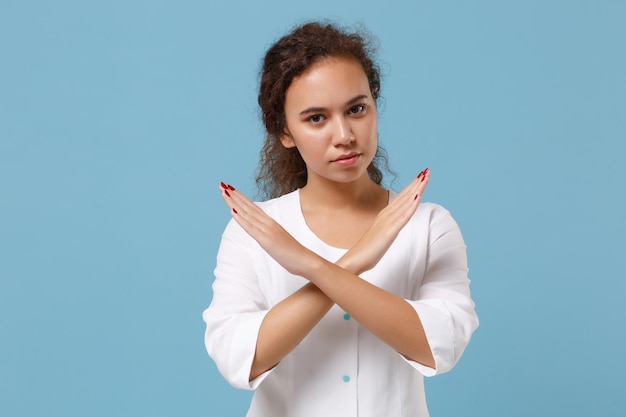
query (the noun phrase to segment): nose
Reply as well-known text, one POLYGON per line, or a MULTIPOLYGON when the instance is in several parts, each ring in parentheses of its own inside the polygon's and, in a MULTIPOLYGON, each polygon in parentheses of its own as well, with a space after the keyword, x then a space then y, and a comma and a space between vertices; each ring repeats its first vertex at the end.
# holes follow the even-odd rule
POLYGON ((350 143, 355 139, 350 125, 348 121, 343 118, 338 118, 335 124, 337 124, 333 142, 336 145, 346 145, 350 143))

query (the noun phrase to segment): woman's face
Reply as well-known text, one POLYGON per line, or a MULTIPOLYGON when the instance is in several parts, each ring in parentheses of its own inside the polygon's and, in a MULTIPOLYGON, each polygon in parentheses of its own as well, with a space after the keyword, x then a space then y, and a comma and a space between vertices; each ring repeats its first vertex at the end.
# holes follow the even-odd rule
POLYGON ((377 146, 377 117, 375 101, 371 94, 367 77, 361 66, 356 60, 344 58, 329 58, 315 64, 300 76, 294 79, 286 92, 285 113, 287 130, 280 140, 285 147, 297 147, 307 167, 308 183, 320 178, 338 182, 351 182, 364 175, 376 152, 377 146))

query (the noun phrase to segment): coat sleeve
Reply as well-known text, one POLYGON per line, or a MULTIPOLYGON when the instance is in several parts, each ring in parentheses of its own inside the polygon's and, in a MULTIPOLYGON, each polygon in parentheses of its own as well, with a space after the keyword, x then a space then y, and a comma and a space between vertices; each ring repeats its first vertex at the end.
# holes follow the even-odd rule
POLYGON ((232 386, 242 389, 255 389, 272 370, 266 372, 249 382, 250 372, 255 353, 257 338, 261 324, 268 310, 267 303, 259 285, 253 253, 256 244, 235 221, 231 220, 224 231, 218 252, 213 287, 213 298, 211 304, 203 313, 203 319, 206 323, 205 340, 206 349, 222 375, 232 386))
POLYGON ((424 278, 414 300, 407 300, 417 312, 422 324, 435 362, 435 370, 407 359, 409 363, 425 376, 431 376, 449 371, 457 362, 470 340, 472 334, 478 326, 478 318, 470 294, 465 243, 458 226, 448 211, 441 207, 436 205, 429 215, 429 228, 424 278))

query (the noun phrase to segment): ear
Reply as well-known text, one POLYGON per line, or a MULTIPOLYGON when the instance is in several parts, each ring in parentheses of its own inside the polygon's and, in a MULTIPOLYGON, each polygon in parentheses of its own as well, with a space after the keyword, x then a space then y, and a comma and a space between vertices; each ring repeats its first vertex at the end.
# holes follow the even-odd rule
POLYGON ((285 148, 291 148, 296 147, 295 141, 293 139, 289 132, 285 130, 280 136, 279 138, 282 144, 285 148))

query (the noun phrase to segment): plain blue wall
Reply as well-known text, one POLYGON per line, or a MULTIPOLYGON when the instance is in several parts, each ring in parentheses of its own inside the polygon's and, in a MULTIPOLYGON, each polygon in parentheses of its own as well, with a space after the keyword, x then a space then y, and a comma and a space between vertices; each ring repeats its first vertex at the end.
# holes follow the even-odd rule
POLYGON ((254 175, 262 133, 255 101, 258 65, 264 50, 295 23, 323 16, 345 24, 363 23, 379 37, 384 80, 379 134, 398 176, 393 186, 398 190, 427 165, 433 172, 426 199, 445 205, 459 221, 469 248, 472 288, 482 326, 454 372, 426 380, 432 416, 625 416, 626 328, 624 324, 626 205, 624 196, 626 120, 626 1, 412 1, 398 2, 188 1, 1 1, 0 9, 0 416, 242 416, 251 395, 227 386, 204 351, 201 313, 211 300, 212 273, 219 236, 229 217, 216 188, 222 179, 254 195, 254 175))

